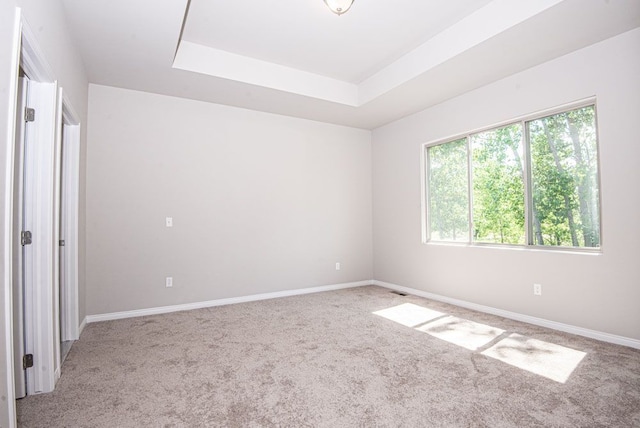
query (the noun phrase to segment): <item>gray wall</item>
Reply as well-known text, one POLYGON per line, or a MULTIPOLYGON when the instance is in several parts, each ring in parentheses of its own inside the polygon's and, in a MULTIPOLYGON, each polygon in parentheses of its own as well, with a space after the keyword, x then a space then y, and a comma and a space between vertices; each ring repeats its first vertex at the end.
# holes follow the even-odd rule
POLYGON ((90 84, 90 112, 87 181, 87 314, 99 314, 372 279, 371 204, 371 132, 361 130, 201 102, 90 84), (165 288, 165 276, 173 276, 174 288, 165 288), (174 228, 165 228, 166 216, 173 216, 174 228), (335 262, 341 262, 342 270, 335 271, 335 262))
POLYGON ((494 83, 373 131, 374 247, 374 277, 379 280, 501 309, 636 339, 640 339, 640 221, 640 193, 637 188, 640 178, 640 144, 637 127, 640 115, 640 29, 630 32, 494 83), (490 125, 519 116, 589 97, 597 95, 601 171, 603 251, 597 255, 522 249, 503 249, 421 244, 421 144, 490 125), (543 296, 535 297, 532 292, 532 283, 543 284, 543 296))
MULTIPOLYGON (((83 126, 86 124, 87 110, 87 79, 82 61, 67 30, 63 7, 59 0, 3 0, 0 4, 0 170, 0 222, 3 226, 0 230, 0 240, 3 244, 2 255, 0 259, 0 278, 2 278, 2 289, 0 293, 0 345, 0 427, 9 426, 9 408, 15 404, 7 400, 8 389, 13 387, 10 383, 7 357, 11 358, 9 347, 5 347, 6 341, 6 331, 9 326, 10 309, 9 297, 11 282, 9 266, 5 265, 4 255, 9 255, 9 237, 5 232, 4 225, 9 224, 5 214, 5 209, 10 200, 11 183, 7 181, 8 169, 12 167, 12 162, 7 158, 14 141, 8 134, 10 128, 9 111, 15 100, 10 93, 10 89, 14 83, 11 78, 12 68, 11 58, 13 45, 15 7, 21 7, 24 18, 34 32, 44 55, 49 63, 56 78, 64 89, 73 107, 80 116, 83 126)), ((84 182, 81 178, 79 253, 80 260, 79 285, 80 300, 79 307, 81 320, 85 316, 84 289, 84 182)), ((86 131, 81 135, 81 177, 85 168, 86 131)))
MULTIPOLYGON (((82 137, 81 178, 87 174, 86 224, 87 250, 85 282, 85 180, 81 179, 80 214, 80 316, 339 283, 372 278, 534 316, 640 339, 640 259, 638 250, 640 197, 635 185, 640 182, 640 144, 635 126, 640 115, 640 29, 492 84, 374 131, 372 154, 371 132, 209 104, 100 86, 91 86, 89 137, 91 144, 87 155, 84 131, 82 137), (420 241, 420 144, 592 95, 598 96, 602 176, 604 253, 592 255, 539 251, 423 245, 420 241), (535 299, 532 294, 532 282, 543 283, 544 295, 535 299), (174 216, 174 229, 164 228, 164 216, 174 216), (174 288, 164 288, 164 277, 174 276, 174 288), (336 261, 340 261, 344 269, 335 272, 336 261), (373 225, 371 214, 373 188, 373 225)), ((56 75, 87 130, 87 78, 68 32, 59 0, 5 0, 0 3, 0 166, 0 224, 7 224, 4 215, 10 191, 7 178, 8 114, 12 101, 9 93, 14 7, 20 5, 56 75)), ((7 304, 10 280, 4 258, 0 258, 1 291, 0 343, 6 344, 7 304)), ((7 352, 0 352, 0 427, 8 426, 7 375, 7 352)), ((4 255, 8 238, 0 227, 4 255)))

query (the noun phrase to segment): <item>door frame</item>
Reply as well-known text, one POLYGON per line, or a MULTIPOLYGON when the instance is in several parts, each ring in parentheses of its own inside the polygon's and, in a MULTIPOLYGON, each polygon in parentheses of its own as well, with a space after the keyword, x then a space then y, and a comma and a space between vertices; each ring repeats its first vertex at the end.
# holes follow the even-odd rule
POLYGON ((5 297, 4 304, 7 393, 10 427, 15 426, 16 411, 15 407, 13 341, 13 310, 12 279, 16 272, 12 272, 15 238, 12 233, 13 222, 14 172, 16 122, 16 101, 19 70, 20 65, 32 81, 48 84, 49 92, 39 118, 46 118, 48 129, 42 131, 41 138, 46 151, 39 164, 45 168, 36 174, 37 185, 42 192, 41 196, 33 201, 33 207, 38 216, 39 236, 46 238, 38 253, 38 265, 35 271, 38 285, 30 299, 33 307, 31 329, 24 331, 33 341, 35 366, 31 391, 27 374, 27 394, 53 391, 59 373, 59 344, 60 318, 56 315, 59 308, 58 294, 60 285, 57 277, 58 261, 57 219, 59 214, 53 210, 57 203, 55 184, 58 179, 55 174, 60 171, 61 126, 67 126, 74 157, 70 162, 74 167, 74 183, 69 184, 70 194, 68 199, 73 201, 68 228, 73 234, 71 241, 74 253, 70 260, 68 295, 69 310, 63 317, 71 338, 78 339, 78 201, 80 130, 78 117, 64 93, 58 90, 52 69, 40 47, 35 33, 24 19, 20 8, 15 9, 12 63, 12 82, 9 88, 10 96, 14 101, 9 107, 8 138, 7 150, 4 216, 4 267, 3 284, 5 297))
POLYGON ((60 356, 60 342, 79 339, 78 286, 78 228, 79 206, 79 169, 81 128, 78 116, 67 97, 60 87, 58 97, 59 120, 57 128, 56 137, 59 141, 56 145, 56 189, 54 213, 54 281, 57 285, 54 294, 54 299, 61 299, 53 306, 57 309, 55 317, 59 324, 55 326, 56 340, 56 380, 60 375, 61 363, 60 356), (65 239, 65 256, 63 260, 63 268, 65 273, 63 281, 59 281, 60 253, 58 243, 60 239, 65 239), (64 222, 65 237, 60 237, 58 225, 64 222), (61 200, 61 192, 65 193, 65 200, 61 200), (64 203, 64 208, 58 205, 64 203))
POLYGON ((3 388, 6 392, 6 399, 9 423, 8 428, 15 428, 16 422, 14 364, 13 335, 13 274, 12 270, 13 260, 13 231, 14 165, 15 149, 18 81, 20 64, 21 50, 22 18, 20 9, 16 8, 14 19, 13 47, 11 61, 11 78, 12 84, 9 85, 9 98, 15 101, 9 106, 8 115, 5 174, 4 224, 3 228, 4 238, 3 242, 4 248, 4 257, 3 261, 4 269, 2 281, 4 298, 4 337, 6 384, 3 388))

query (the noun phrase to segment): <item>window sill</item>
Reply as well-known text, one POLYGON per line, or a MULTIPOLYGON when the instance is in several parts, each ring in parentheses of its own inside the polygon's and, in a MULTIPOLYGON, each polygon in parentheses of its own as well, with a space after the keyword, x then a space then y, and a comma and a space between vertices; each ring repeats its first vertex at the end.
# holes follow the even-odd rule
POLYGON ((445 241, 424 241, 423 244, 430 246, 461 247, 476 248, 481 248, 499 250, 510 250, 532 252, 557 253, 564 254, 587 255, 595 256, 603 254, 602 247, 592 248, 558 247, 531 245, 492 244, 488 243, 449 242, 445 241))

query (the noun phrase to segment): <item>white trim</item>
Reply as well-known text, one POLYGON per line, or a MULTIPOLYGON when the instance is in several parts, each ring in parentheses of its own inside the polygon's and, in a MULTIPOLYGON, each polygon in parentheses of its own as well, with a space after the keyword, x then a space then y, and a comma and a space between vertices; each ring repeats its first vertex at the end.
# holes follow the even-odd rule
POLYGON ((62 119, 64 124, 69 125, 80 125, 80 121, 79 116, 70 101, 65 91, 61 91, 61 96, 63 101, 62 114, 62 119))
POLYGON ((160 314, 204 308, 250 302, 285 297, 351 288, 370 285, 375 281, 369 280, 355 282, 345 283, 290 290, 236 297, 184 304, 120 312, 91 315, 86 317, 86 323, 91 323, 128 318, 160 314))
POLYGON ((427 147, 422 144, 419 146, 421 151, 420 156, 420 170, 421 194, 421 242, 424 244, 430 240, 430 229, 427 223, 429 219, 427 216, 427 210, 430 197, 427 180, 427 168, 429 160, 429 157, 427 153, 427 147))
POLYGON ((61 216, 60 220, 61 230, 55 230, 65 234, 56 238, 54 253, 58 258, 55 267, 62 266, 63 276, 58 275, 54 277, 59 280, 60 311, 59 322, 60 341, 77 340, 79 336, 78 329, 79 318, 78 311, 78 211, 79 205, 79 163, 81 134, 78 116, 64 90, 59 88, 60 127, 56 137, 61 139, 57 155, 60 159, 56 179, 60 181, 60 186, 56 186, 60 191, 56 198, 56 202, 61 202, 60 208, 54 211, 61 216), (65 246, 60 248, 57 244, 60 239, 65 239, 65 246), (64 256, 60 260, 62 252, 64 256))
MULTIPOLYGON (((63 331, 65 335, 61 340, 77 340, 79 336, 78 325, 79 321, 78 306, 78 228, 79 198, 79 166, 81 125, 70 125, 65 122, 63 136, 63 183, 65 194, 66 215, 64 228, 65 232, 65 247, 66 253, 64 259, 65 279, 66 283, 63 288, 64 306, 65 310, 63 314, 63 331)), ((63 111, 69 106, 64 98, 63 103, 63 111)))
POLYGON ((26 75, 31 79, 35 81, 53 83, 54 79, 54 74, 51 67, 37 42, 37 37, 33 31, 25 20, 21 20, 21 36, 22 41, 21 54, 21 61, 22 67, 26 75))
POLYGON ((54 386, 59 377, 61 362, 60 347, 61 337, 60 308, 61 310, 60 297, 60 292, 61 288, 60 279, 60 259, 59 246, 60 234, 61 186, 62 179, 61 175, 62 155, 62 128, 63 124, 62 119, 62 88, 56 87, 54 140, 53 161, 53 199, 52 203, 53 209, 52 213, 53 217, 52 233, 53 235, 51 251, 52 251, 53 263, 53 328, 54 374, 54 386))
POLYGON ((371 282, 375 285, 429 299, 446 303, 473 310, 519 321, 568 333, 586 337, 606 342, 638 349, 640 349, 640 340, 584 328, 517 313, 465 301, 391 283, 375 280, 371 282))
MULTIPOLYGON (((17 88, 21 47, 22 19, 20 8, 15 8, 11 62, 11 78, 8 90, 8 98, 12 101, 8 109, 6 144, 5 182, 4 219, 4 237, 3 241, 4 269, 2 283, 4 298, 4 329, 5 341, 4 346, 6 362, 4 369, 6 374, 6 384, 1 387, 6 394, 5 400, 0 401, 0 405, 6 406, 8 419, 8 428, 16 427, 15 386, 14 372, 13 329, 13 307, 12 286, 13 274, 12 270, 13 260, 13 214, 14 160, 17 88)), ((0 419, 0 424, 4 423, 0 419)))

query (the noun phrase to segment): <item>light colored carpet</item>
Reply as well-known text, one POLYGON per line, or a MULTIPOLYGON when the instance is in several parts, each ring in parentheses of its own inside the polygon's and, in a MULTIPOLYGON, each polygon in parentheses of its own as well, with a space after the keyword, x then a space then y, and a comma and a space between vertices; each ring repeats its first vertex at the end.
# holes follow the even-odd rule
POLYGON ((640 351, 553 331, 412 296, 400 296, 380 287, 365 287, 214 308, 92 324, 88 326, 67 357, 55 393, 28 397, 18 402, 19 425, 25 427, 459 427, 640 427, 640 351))

